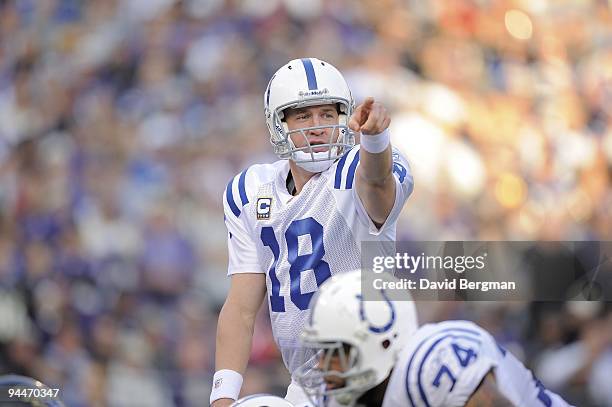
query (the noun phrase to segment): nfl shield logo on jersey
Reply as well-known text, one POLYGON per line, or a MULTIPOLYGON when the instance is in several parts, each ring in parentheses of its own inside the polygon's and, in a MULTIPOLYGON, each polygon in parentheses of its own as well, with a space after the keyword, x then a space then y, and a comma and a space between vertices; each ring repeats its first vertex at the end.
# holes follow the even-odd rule
POLYGON ((272 199, 273 198, 267 197, 264 198, 259 198, 258 197, 256 211, 257 209, 257 219, 260 220, 266 220, 270 219, 272 199))

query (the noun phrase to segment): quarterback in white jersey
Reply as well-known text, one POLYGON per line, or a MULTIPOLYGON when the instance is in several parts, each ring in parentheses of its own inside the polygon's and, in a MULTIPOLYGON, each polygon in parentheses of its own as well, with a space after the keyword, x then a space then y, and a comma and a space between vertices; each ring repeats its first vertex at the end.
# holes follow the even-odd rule
MULTIPOLYGON (((355 109, 350 91, 340 72, 330 64, 314 58, 292 60, 276 72, 264 93, 265 115, 274 150, 281 160, 268 164, 253 165, 238 174, 229 182, 222 198, 228 235, 230 290, 220 315, 217 334, 216 369, 211 402, 217 407, 236 399, 249 356, 254 317, 263 299, 267 297, 274 336, 287 369, 292 374, 303 357, 299 342, 299 335, 308 316, 310 299, 321 284, 333 275, 360 267, 361 241, 372 241, 381 243, 395 240, 396 220, 414 185, 407 161, 390 146, 387 129, 391 120, 383 106, 369 97, 355 109), (360 133, 360 145, 355 145, 355 135, 360 133)), ((287 399, 295 404, 307 398, 295 383, 288 390, 287 399)))
POLYGON ((497 406, 554 407, 569 406, 561 397, 547 390, 519 360, 499 345, 490 334, 472 322, 464 321, 447 321, 418 327, 416 310, 412 301, 390 301, 383 290, 378 291, 379 300, 363 301, 360 270, 333 277, 321 287, 312 304, 312 314, 302 336, 305 346, 319 351, 318 356, 306 362, 296 372, 297 379, 320 405, 356 405, 389 407, 426 406, 497 406))
MULTIPOLYGON (((362 241, 392 241, 395 237, 395 227, 377 228, 368 216, 355 191, 354 184, 355 169, 359 162, 359 146, 356 146, 328 169, 312 177, 298 196, 292 196, 287 190, 286 181, 289 168, 287 161, 252 166, 236 177, 228 186, 225 196, 226 216, 229 231, 229 274, 258 272, 267 274, 266 282, 269 309, 274 336, 288 370, 292 373, 302 357, 295 354, 300 350, 299 335, 305 322, 311 297, 320 285, 333 274, 360 267, 360 245, 362 241), (237 217, 232 210, 232 205, 241 212, 237 217), (245 196, 246 205, 242 206, 239 196, 245 196), (259 237, 254 243, 251 236, 259 237)), ((387 222, 394 224, 412 187, 405 160, 397 153, 395 158, 397 190, 396 200, 387 222)))

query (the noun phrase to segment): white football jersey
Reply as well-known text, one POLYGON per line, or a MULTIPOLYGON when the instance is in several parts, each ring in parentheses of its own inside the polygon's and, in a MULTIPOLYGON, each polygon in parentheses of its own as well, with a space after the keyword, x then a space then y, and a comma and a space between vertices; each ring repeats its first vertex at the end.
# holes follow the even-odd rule
POLYGON ((498 391, 515 406, 528 407, 547 407, 570 406, 562 398, 546 389, 523 364, 510 353, 497 344, 490 334, 472 322, 464 321, 446 321, 440 323, 424 325, 417 331, 408 344, 402 351, 391 376, 384 398, 383 407, 428 406, 434 407, 441 406, 464 406, 479 386, 484 377, 491 371, 494 375, 498 391))
POLYGON ((379 230, 368 216, 355 190, 355 173, 359 163, 359 146, 355 146, 327 170, 312 177, 297 196, 292 196, 285 186, 290 165, 286 159, 270 164, 253 165, 232 179, 228 185, 223 198, 228 237, 229 261, 228 274, 245 273, 265 273, 269 308, 274 336, 288 370, 292 373, 304 359, 299 353, 299 335, 308 315, 309 301, 318 287, 333 274, 349 271, 360 267, 360 247, 362 241, 394 241, 396 233, 396 222, 403 205, 413 189, 413 180, 407 161, 397 151, 393 152, 393 172, 396 183, 396 196, 394 206, 384 225, 379 230))

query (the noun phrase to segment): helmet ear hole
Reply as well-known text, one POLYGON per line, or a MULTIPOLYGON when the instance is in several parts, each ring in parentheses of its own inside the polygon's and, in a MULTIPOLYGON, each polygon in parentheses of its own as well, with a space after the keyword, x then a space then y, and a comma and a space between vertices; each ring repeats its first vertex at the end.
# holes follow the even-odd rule
POLYGON ((391 343, 392 342, 388 339, 384 339, 386 340, 382 341, 381 346, 382 344, 383 349, 388 349, 390 347, 391 343))

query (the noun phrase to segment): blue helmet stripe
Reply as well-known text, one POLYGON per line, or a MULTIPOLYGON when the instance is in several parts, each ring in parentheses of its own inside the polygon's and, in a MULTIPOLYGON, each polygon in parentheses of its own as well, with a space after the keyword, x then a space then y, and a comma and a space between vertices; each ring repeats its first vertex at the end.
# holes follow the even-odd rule
POLYGON ((226 190, 226 198, 230 208, 236 217, 239 217, 241 212, 234 200, 232 188, 232 183, 233 185, 234 178, 232 178, 228 184, 226 190))
POLYGON ((311 60, 307 58, 306 58, 301 59, 301 60, 304 66, 307 78, 309 90, 313 90, 318 89, 318 86, 316 77, 314 69, 311 60))
POLYGON ((238 187, 242 205, 244 207, 247 203, 248 205, 249 201, 246 192, 245 183, 246 173, 248 169, 245 169, 240 175, 238 187))

